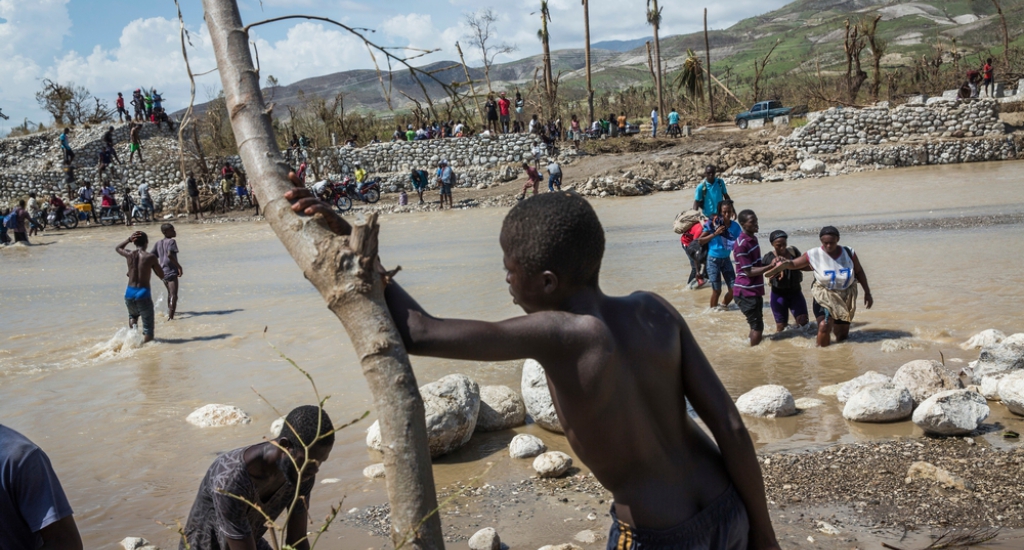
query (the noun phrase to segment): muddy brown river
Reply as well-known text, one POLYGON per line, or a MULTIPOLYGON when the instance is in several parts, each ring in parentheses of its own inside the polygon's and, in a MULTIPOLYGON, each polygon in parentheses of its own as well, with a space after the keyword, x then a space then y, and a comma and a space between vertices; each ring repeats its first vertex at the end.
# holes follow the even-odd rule
MULTIPOLYGON (((315 401, 309 383, 270 348, 270 341, 313 375, 336 425, 372 409, 369 393, 345 332, 264 222, 178 226, 182 278, 178 321, 157 315, 156 343, 138 349, 124 332, 125 263, 113 249, 129 232, 124 228, 89 228, 38 236, 36 246, 0 248, 0 421, 27 435, 48 453, 70 499, 87 548, 114 548, 124 536, 143 536, 165 548, 176 548, 175 534, 155 522, 184 521, 203 474, 217 453, 263 440, 277 415, 256 392, 282 410, 315 401), (251 425, 200 430, 184 422, 189 412, 209 402, 237 405, 252 415, 251 425)), ((738 209, 754 208, 764 233, 783 228, 801 251, 815 245, 821 225, 860 226, 861 231, 844 233, 841 243, 857 249, 876 299, 873 310, 859 309, 849 343, 816 350, 812 337, 796 334, 749 349, 741 312, 706 312, 709 290, 685 290, 688 265, 670 225, 675 214, 692 202, 692 191, 593 201, 608 235, 601 281, 604 292, 618 295, 642 288, 662 294, 681 311, 733 397, 764 383, 784 384, 797 397, 821 397, 827 404, 787 419, 747 421, 757 445, 771 451, 922 434, 911 422, 877 425, 845 422, 833 398, 817 396, 817 389, 874 369, 891 374, 907 360, 942 357, 954 368, 978 357, 957 345, 982 329, 1023 332, 1024 278, 1018 265, 1024 225, 1004 221, 1024 214, 1024 161, 880 171, 833 178, 731 187, 738 209), (953 228, 957 219, 981 217, 1003 222, 953 228), (925 222, 915 229, 886 228, 899 220, 925 222)), ((506 289, 498 239, 503 209, 393 215, 382 219, 381 254, 384 264, 404 266, 398 279, 432 314, 497 320, 519 314, 506 289)), ((338 478, 338 483, 316 486, 312 517, 323 517, 329 505, 343 499, 346 510, 386 501, 383 483, 363 480, 361 470, 378 459, 363 443, 370 418, 342 432, 319 478, 338 478)), ((529 461, 513 462, 504 450, 513 432, 476 437, 465 449, 437 461, 434 472, 440 485, 476 477, 493 483, 529 477, 529 461)), ((481 382, 519 387, 520 363, 477 363, 413 358, 421 385, 455 371, 481 382)), ((340 529, 324 548, 381 545, 360 531, 340 529)), ((540 435, 552 449, 569 451, 564 439, 531 425, 515 431, 540 435)), ((539 545, 556 542, 537 532, 518 535, 519 542, 539 545)), ((993 418, 1020 432, 1022 425, 995 405, 993 418)), ((153 288, 161 312, 166 303, 162 286, 153 288)), ((154 243, 160 230, 153 224, 144 228, 154 243)))

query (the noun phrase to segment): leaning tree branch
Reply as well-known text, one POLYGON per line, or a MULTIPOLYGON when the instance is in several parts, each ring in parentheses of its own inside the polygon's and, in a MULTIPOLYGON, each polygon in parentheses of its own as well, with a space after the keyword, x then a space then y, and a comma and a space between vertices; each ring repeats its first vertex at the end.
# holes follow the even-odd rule
POLYGON ((241 157, 267 220, 283 244, 344 326, 360 361, 377 409, 384 445, 384 461, 391 514, 392 540, 396 545, 412 532, 412 547, 429 550, 444 548, 428 446, 423 403, 409 359, 383 297, 383 284, 376 270, 379 225, 375 214, 368 215, 364 223, 356 224, 350 236, 339 236, 330 231, 322 217, 307 218, 296 215, 283 195, 292 187, 287 176, 289 168, 279 152, 254 67, 248 41, 247 27, 243 27, 236 0, 203 0, 206 18, 223 85, 227 108, 241 157))

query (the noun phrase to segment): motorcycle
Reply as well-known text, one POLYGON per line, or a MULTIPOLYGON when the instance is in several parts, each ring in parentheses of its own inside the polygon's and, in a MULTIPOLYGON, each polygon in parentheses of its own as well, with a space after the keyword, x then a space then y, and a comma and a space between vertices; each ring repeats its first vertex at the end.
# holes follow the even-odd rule
POLYGON ((77 228, 79 222, 78 211, 73 208, 65 208, 65 209, 60 218, 59 219, 56 210, 49 210, 46 215, 45 219, 46 223, 41 224, 45 228, 47 223, 55 227, 63 227, 66 229, 72 229, 77 228))
POLYGON ((360 195, 356 190, 355 180, 347 176, 339 182, 331 181, 327 187, 331 194, 325 199, 339 212, 345 212, 351 209, 354 199, 370 204, 374 204, 381 199, 380 184, 381 181, 379 177, 368 181, 362 188, 362 192, 360 195))
POLYGON ((144 222, 148 222, 153 221, 154 209, 151 202, 142 199, 141 204, 134 204, 132 207, 132 217, 135 221, 144 222))

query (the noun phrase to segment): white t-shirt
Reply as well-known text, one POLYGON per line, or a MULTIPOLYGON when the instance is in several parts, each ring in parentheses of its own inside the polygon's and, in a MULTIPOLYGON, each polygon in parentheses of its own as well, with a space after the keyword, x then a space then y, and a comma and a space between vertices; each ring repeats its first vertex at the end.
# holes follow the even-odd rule
POLYGON ((561 175, 562 172, 559 164, 552 162, 547 168, 549 175, 561 175))
POLYGON ((151 199, 149 192, 149 185, 143 182, 138 188, 140 199, 151 199))
POLYGON ((842 247, 840 257, 834 260, 820 246, 807 251, 808 260, 814 272, 815 279, 818 284, 829 290, 845 290, 855 282, 853 259, 846 247, 842 247))
POLYGON ((652 121, 657 122, 658 118, 658 114, 657 110, 652 110, 651 117, 652 121))

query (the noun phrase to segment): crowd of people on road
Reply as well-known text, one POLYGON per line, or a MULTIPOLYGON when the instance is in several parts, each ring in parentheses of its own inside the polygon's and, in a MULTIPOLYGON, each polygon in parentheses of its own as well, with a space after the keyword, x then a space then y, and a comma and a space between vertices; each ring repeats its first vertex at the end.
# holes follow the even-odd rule
POLYGON ((857 283, 863 288, 865 308, 871 309, 873 301, 866 274, 854 249, 839 245, 840 234, 837 228, 828 225, 819 232, 820 246, 803 253, 788 243, 788 234, 783 230, 774 230, 769 235, 770 251, 762 253, 757 235, 760 229, 758 217, 753 210, 745 209, 738 212, 723 180, 717 176, 717 167, 707 166, 704 178, 696 188, 692 210, 679 215, 676 228, 691 268, 686 285, 693 290, 710 284, 711 290, 709 305, 710 310, 727 311, 733 301, 745 317, 750 329, 748 337, 751 347, 760 344, 764 333, 764 299, 767 282, 770 287, 769 305, 779 333, 787 329, 791 313, 798 328, 808 324, 808 308, 801 289, 802 271, 813 272, 811 309, 817 323, 817 344, 822 347, 830 346, 832 334, 838 342, 846 339, 857 307, 857 283))

